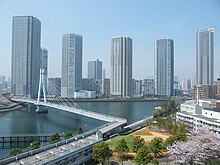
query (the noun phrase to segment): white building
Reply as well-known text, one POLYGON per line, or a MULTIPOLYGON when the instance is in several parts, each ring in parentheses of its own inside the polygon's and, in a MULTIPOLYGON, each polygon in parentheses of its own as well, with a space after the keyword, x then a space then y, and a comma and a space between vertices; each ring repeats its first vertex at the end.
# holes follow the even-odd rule
POLYGON ((81 90, 79 91, 75 91, 74 94, 74 98, 96 98, 96 91, 91 91, 81 90))
POLYGON ((189 129, 192 130, 196 131, 198 128, 203 127, 207 128, 214 131, 215 132, 220 133, 220 101, 212 99, 208 99, 210 100, 200 100, 197 102, 192 100, 188 101, 184 102, 186 103, 181 104, 181 112, 177 112, 176 116, 176 120, 179 121, 186 123, 189 129))

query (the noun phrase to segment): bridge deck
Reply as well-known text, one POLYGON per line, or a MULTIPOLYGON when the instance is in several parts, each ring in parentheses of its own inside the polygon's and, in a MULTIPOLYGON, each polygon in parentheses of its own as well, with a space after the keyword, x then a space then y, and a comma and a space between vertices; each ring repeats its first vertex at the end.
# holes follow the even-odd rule
POLYGON ((119 121, 127 122, 127 120, 122 118, 117 117, 104 114, 94 112, 82 109, 77 107, 73 107, 57 104, 49 102, 45 103, 44 102, 40 102, 37 104, 35 100, 19 99, 12 99, 13 101, 22 102, 32 103, 33 104, 41 106, 49 107, 62 110, 65 111, 77 114, 92 118, 97 119, 102 121, 111 122, 116 121, 121 122, 119 121))

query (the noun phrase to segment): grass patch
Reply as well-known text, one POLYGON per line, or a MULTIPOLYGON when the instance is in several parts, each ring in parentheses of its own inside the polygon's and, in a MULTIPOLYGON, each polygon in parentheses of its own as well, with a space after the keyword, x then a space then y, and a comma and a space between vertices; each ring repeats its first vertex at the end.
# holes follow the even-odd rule
POLYGON ((109 146, 110 149, 114 149, 115 148, 117 144, 120 139, 125 139, 126 142, 129 148, 129 150, 132 150, 132 145, 133 139, 134 139, 132 135, 130 134, 131 135, 118 136, 107 140, 106 142, 109 146))
POLYGON ((136 135, 153 135, 150 133, 145 129, 142 129, 137 131, 133 134, 136 135))

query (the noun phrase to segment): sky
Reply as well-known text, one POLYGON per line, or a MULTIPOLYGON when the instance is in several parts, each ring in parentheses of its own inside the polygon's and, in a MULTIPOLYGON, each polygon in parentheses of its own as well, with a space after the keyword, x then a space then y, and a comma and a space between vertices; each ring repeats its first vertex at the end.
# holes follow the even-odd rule
POLYGON ((196 65, 196 33, 197 29, 212 28, 215 30, 214 36, 215 48, 214 56, 215 64, 214 68, 215 72, 215 76, 220 76, 220 0, 0 0, 0 75, 10 76, 11 70, 12 16, 33 16, 38 18, 41 22, 41 46, 48 49, 48 67, 49 77, 61 77, 62 43, 62 35, 68 33, 75 33, 83 36, 83 78, 87 77, 87 67, 88 61, 99 59, 103 62, 103 67, 106 71, 107 77, 109 77, 110 61, 110 43, 111 37, 118 36, 129 36, 133 41, 133 78, 138 79, 143 79, 154 75, 154 43, 156 39, 166 38, 170 38, 174 40, 175 50, 174 61, 175 59, 175 75, 181 80, 195 77, 196 65))

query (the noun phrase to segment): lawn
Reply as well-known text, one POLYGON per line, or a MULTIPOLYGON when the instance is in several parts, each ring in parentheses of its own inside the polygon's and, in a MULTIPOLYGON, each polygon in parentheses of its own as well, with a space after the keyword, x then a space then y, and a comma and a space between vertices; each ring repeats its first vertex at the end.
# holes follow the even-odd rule
POLYGON ((141 129, 133 133, 135 135, 146 135, 144 136, 149 135, 153 135, 145 129, 141 129))
POLYGON ((114 149, 120 139, 125 139, 125 141, 126 141, 130 151, 131 149, 132 151, 132 143, 134 136, 133 138, 132 134, 128 134, 130 135, 117 136, 107 140, 106 142, 109 146, 110 149, 114 149))
POLYGON ((109 146, 110 149, 114 149, 120 139, 125 139, 125 141, 126 141, 130 151, 132 150, 132 144, 134 137, 135 136, 139 136, 144 139, 146 143, 149 143, 152 139, 156 137, 160 137, 164 140, 170 136, 173 136, 171 135, 166 133, 158 132, 160 131, 149 130, 145 128, 141 128, 143 129, 138 130, 127 135, 122 135, 116 136, 112 138, 107 140, 106 142, 109 146))

